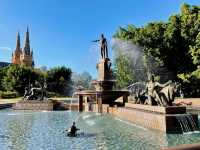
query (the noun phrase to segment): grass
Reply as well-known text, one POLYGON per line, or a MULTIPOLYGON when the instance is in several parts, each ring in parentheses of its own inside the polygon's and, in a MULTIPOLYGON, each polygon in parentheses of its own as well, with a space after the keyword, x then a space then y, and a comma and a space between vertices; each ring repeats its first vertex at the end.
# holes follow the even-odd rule
POLYGON ((21 98, 23 97, 18 97, 18 98, 4 99, 0 99, 0 104, 6 104, 11 103, 15 103, 23 99, 21 98))
MULTIPOLYGON (((16 103, 17 102, 23 99, 22 97, 18 97, 18 98, 2 99, 0 99, 0 104, 16 103)), ((49 99, 52 99, 60 101, 65 101, 70 100, 71 102, 71 99, 76 99, 78 98, 64 97, 54 97, 49 99)))

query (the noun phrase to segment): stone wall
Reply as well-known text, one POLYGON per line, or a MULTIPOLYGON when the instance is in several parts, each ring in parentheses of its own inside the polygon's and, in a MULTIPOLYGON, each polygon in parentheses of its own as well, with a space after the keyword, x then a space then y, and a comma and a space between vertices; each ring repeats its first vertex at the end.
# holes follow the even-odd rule
POLYGON ((161 150, 200 150, 200 143, 197 143, 193 144, 186 144, 175 147, 168 148, 164 148, 161 150))
MULTIPOLYGON (((174 108, 172 108, 172 114, 168 113, 170 114, 163 113, 161 112, 166 112, 167 109, 169 109, 169 108, 160 108, 160 110, 157 108, 152 107, 154 106, 145 106, 144 109, 142 109, 140 108, 144 106, 142 105, 138 106, 138 109, 136 104, 133 108, 127 107, 109 107, 108 113, 109 113, 122 119, 126 120, 135 124, 140 125, 147 128, 154 129, 169 133, 180 132, 182 132, 181 126, 180 126, 176 117, 181 115, 185 116, 190 114, 183 114, 183 112, 185 109, 182 110, 178 108, 177 111, 177 114, 174 114, 174 108), (181 110, 180 113, 178 111, 181 110), (157 111, 155 110, 158 109, 157 111)), ((198 119, 198 115, 192 115, 193 118, 197 125, 198 119)), ((170 112, 169 110, 167 111, 170 112)))
POLYGON ((147 128, 156 129, 166 132, 165 116, 164 115, 152 113, 138 110, 131 109, 125 108, 121 108, 123 107, 118 108, 110 107, 108 112, 122 119, 124 119, 138 125, 142 125, 142 126, 147 128))
POLYGON ((184 99, 180 98, 175 99, 175 102, 173 103, 178 104, 180 104, 182 101, 184 105, 185 102, 185 105, 189 105, 188 104, 195 107, 200 107, 200 98, 182 98, 184 99))
POLYGON ((13 107, 14 109, 19 110, 42 110, 53 111, 53 102, 47 101, 41 101, 33 100, 31 101, 21 101, 16 103, 13 107))

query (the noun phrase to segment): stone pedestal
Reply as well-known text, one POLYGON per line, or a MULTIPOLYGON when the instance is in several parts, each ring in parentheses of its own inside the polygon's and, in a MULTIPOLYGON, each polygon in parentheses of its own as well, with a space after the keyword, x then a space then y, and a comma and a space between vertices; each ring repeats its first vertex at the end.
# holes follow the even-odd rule
POLYGON ((98 75, 98 80, 102 81, 106 80, 110 80, 112 78, 111 63, 109 58, 104 58, 106 59, 102 59, 97 65, 98 75))
POLYGON ((98 80, 92 82, 92 83, 95 87, 96 91, 107 91, 112 90, 115 83, 115 82, 116 81, 112 80, 112 76, 111 63, 109 59, 110 58, 105 58, 107 59, 102 59, 97 65, 98 76, 98 80))
POLYGON ((126 102, 125 107, 120 107, 118 108, 110 107, 108 112, 118 117, 126 120, 138 125, 140 125, 147 128, 159 130, 168 133, 175 133, 179 132, 180 133, 182 132, 182 128, 177 118, 178 117, 188 116, 192 117, 193 120, 197 127, 197 131, 199 129, 198 126, 198 115, 194 114, 187 114, 186 112, 186 108, 184 107, 173 106, 167 107, 152 106, 136 104, 131 104, 127 103, 126 102))
POLYGON ((113 80, 102 80, 104 81, 100 80, 96 80, 91 83, 95 86, 96 91, 108 91, 112 90, 115 83, 115 81, 113 80))
MULTIPOLYGON (((123 100, 124 104, 127 100, 127 96, 129 95, 129 92, 124 90, 125 91, 119 90, 113 90, 113 87, 116 81, 112 79, 112 75, 111 62, 109 58, 104 58, 106 59, 101 59, 99 63, 97 64, 98 78, 97 80, 93 81, 92 82, 92 83, 95 87, 95 91, 83 91, 77 92, 74 94, 79 95, 79 111, 83 111, 83 98, 86 97, 93 97, 93 102, 96 103, 98 113, 102 113, 103 109, 102 103, 103 104, 107 104, 111 106, 114 105, 115 100, 122 96, 123 96, 123 100)), ((88 104, 86 104, 86 110, 88 110, 88 104)))
POLYGON ((25 101, 21 101, 16 103, 13 107, 13 109, 18 110, 40 110, 53 111, 53 102, 49 101, 46 101, 32 100, 27 101, 29 100, 25 101))
POLYGON ((83 111, 83 95, 79 95, 79 111, 83 111))

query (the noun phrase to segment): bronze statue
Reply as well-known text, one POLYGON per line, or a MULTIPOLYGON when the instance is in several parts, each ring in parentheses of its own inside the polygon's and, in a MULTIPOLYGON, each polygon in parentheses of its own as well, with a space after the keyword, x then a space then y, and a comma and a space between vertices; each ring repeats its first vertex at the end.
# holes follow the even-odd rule
POLYGON ((29 99, 28 98, 29 95, 30 97, 30 91, 28 87, 25 87, 25 90, 23 98, 25 100, 29 99))
POLYGON ((172 102, 174 101, 175 97, 175 95, 178 91, 180 87, 180 84, 175 82, 173 83, 171 83, 163 88, 159 91, 159 96, 161 100, 162 104, 162 106, 172 106, 172 102))
POLYGON ((164 84, 160 84, 159 82, 155 82, 154 77, 152 74, 149 79, 149 82, 147 82, 146 87, 146 91, 148 99, 147 103, 150 105, 153 105, 154 100, 157 104, 158 105, 162 106, 163 104, 162 100, 159 95, 160 89, 161 89, 165 87, 171 83, 171 81, 168 82, 164 84))
POLYGON ((103 34, 101 34, 101 38, 99 40, 95 40, 91 42, 100 42, 101 54, 102 59, 108 58, 108 54, 107 41, 103 34))
POLYGON ((134 103, 141 104, 153 105, 166 106, 172 106, 172 102, 174 101, 175 95, 180 87, 180 84, 178 84, 175 82, 169 81, 164 84, 160 84, 159 82, 154 81, 154 77, 152 74, 150 77, 149 75, 149 80, 146 84, 145 90, 143 92, 140 90, 139 89, 135 96, 136 102, 134 103))
POLYGON ((40 84, 40 87, 33 87, 31 84, 30 88, 25 87, 27 88, 25 88, 24 100, 45 100, 46 98, 46 92, 47 84, 45 79, 42 86, 40 84))

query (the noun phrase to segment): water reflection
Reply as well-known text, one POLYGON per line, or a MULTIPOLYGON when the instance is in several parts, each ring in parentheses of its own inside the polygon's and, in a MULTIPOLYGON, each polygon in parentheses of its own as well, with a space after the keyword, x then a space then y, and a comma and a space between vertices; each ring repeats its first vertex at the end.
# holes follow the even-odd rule
POLYGON ((60 111, 56 112, 24 112, 4 111, 0 113, 1 120, 0 121, 0 150, 7 150, 9 149, 14 150, 33 150, 37 149, 52 150, 78 149, 82 150, 89 149, 98 149, 109 150, 118 149, 135 150, 139 149, 146 150, 154 150, 162 148, 160 147, 172 146, 189 143, 199 142, 200 138, 200 134, 196 133, 190 134, 165 134, 161 132, 140 127, 118 119, 109 115, 103 115, 92 113, 84 113, 60 111), (81 129, 76 138, 67 137, 64 130, 70 127, 73 121, 76 121, 77 127, 81 129))

